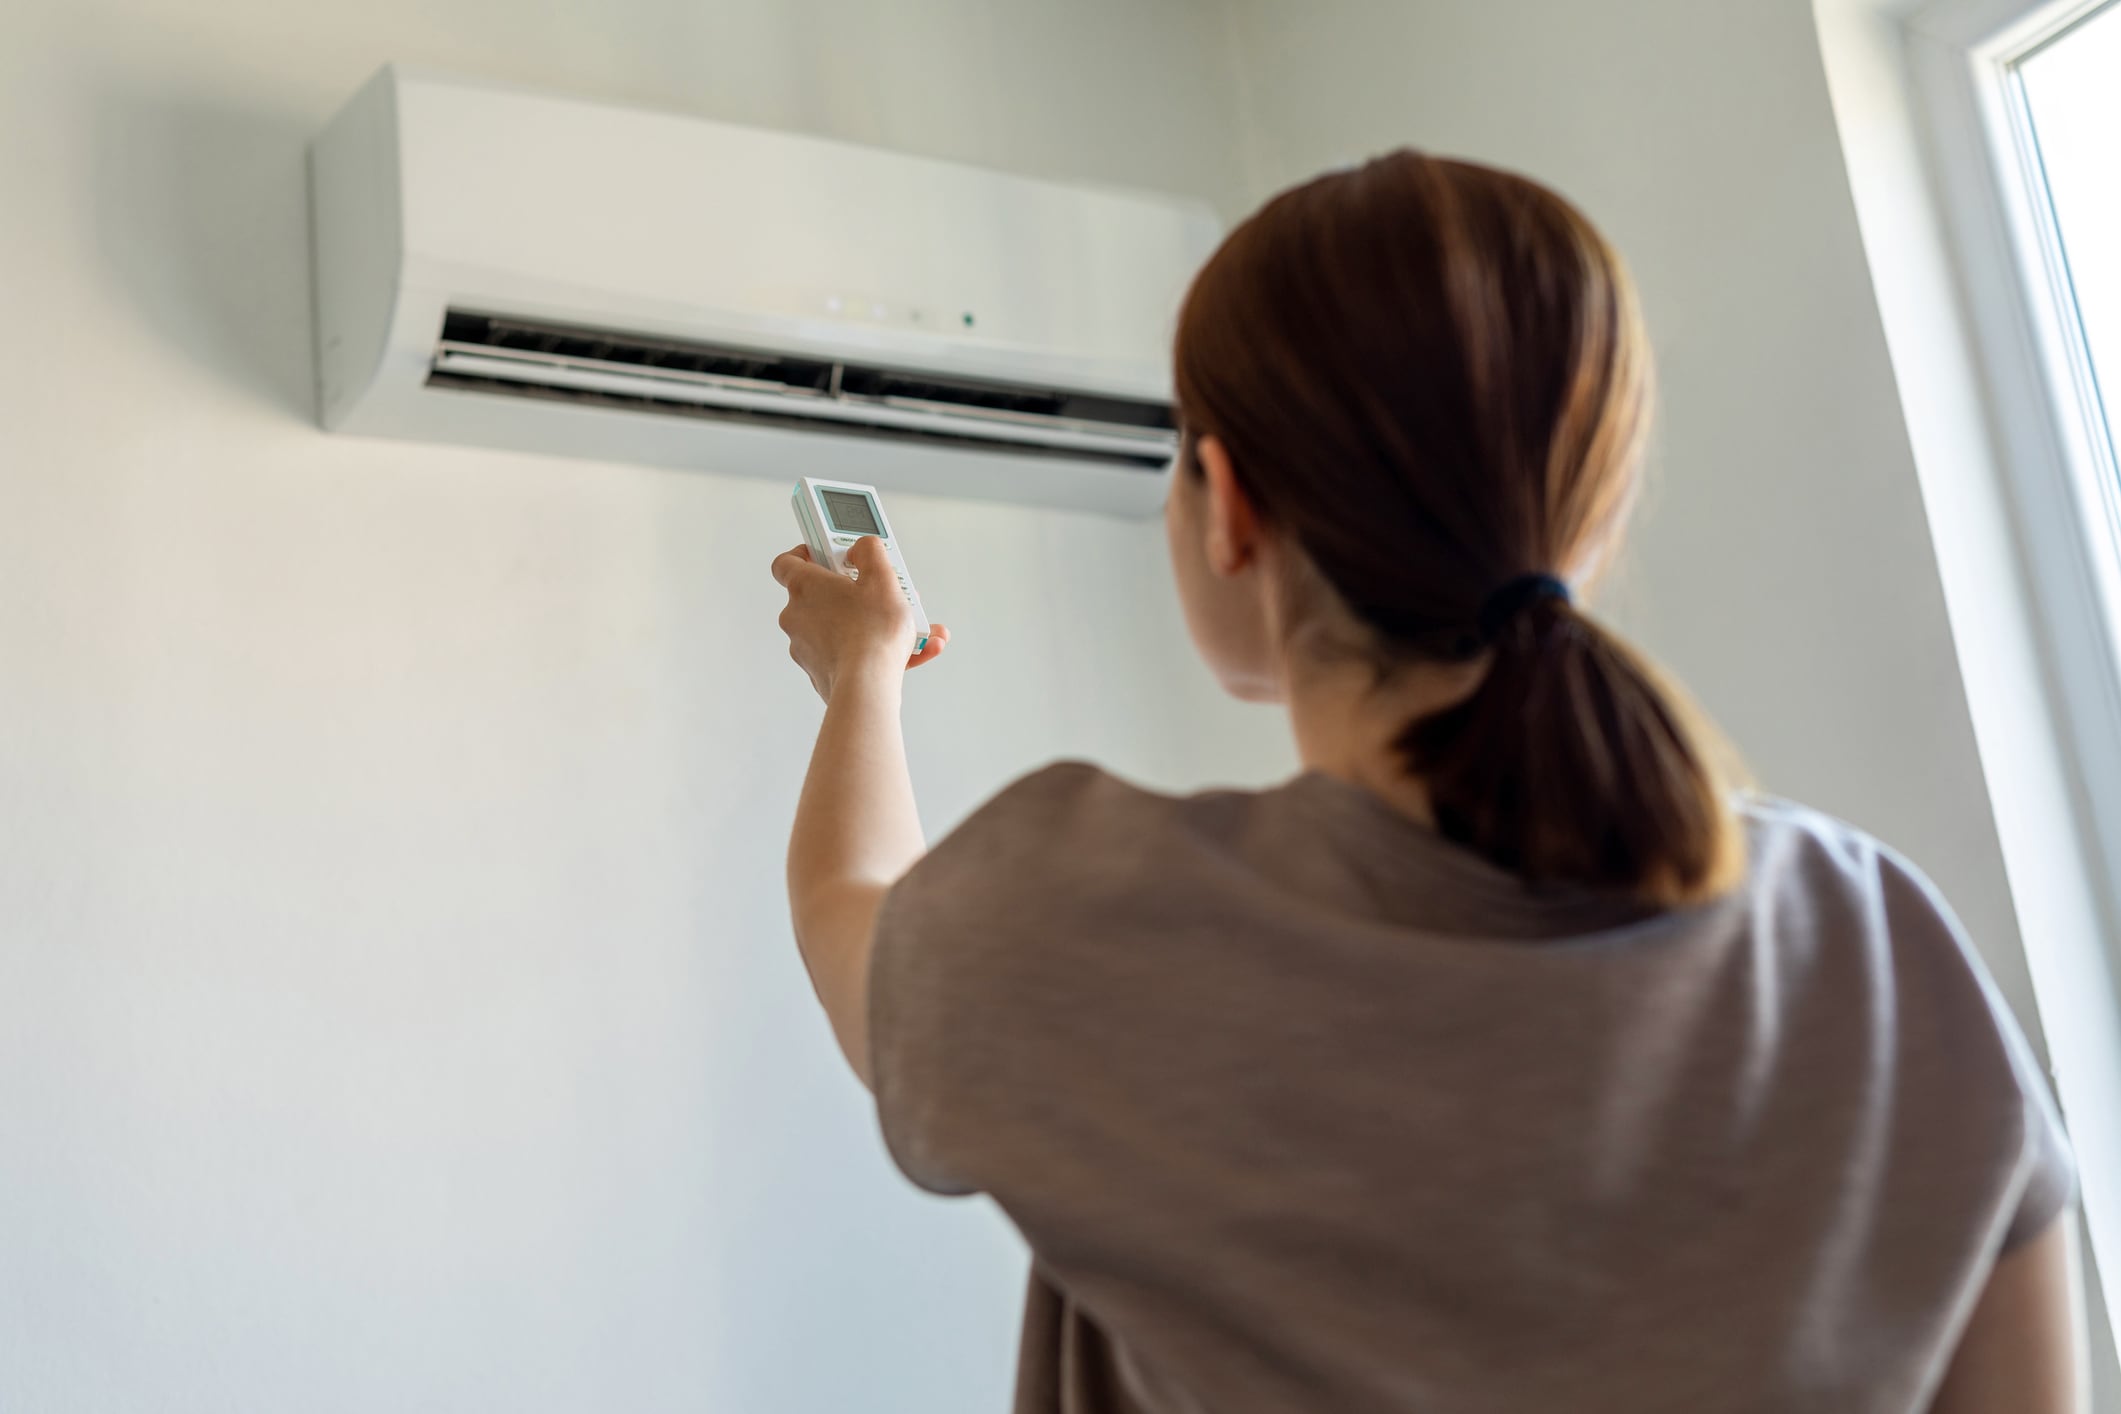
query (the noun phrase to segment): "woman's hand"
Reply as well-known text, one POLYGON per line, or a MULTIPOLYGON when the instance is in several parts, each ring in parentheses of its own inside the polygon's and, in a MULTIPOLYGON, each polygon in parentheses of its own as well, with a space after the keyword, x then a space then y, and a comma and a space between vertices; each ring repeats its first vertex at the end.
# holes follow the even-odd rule
POLYGON ((906 603, 897 586, 896 575, 880 539, 865 537, 850 550, 849 561, 861 574, 856 580, 814 563, 806 546, 798 546, 773 560, 773 577, 788 591, 789 601, 778 622, 789 638, 791 658, 802 667, 823 699, 830 703, 836 685, 856 673, 869 670, 905 671, 935 659, 948 643, 947 630, 940 624, 930 626, 928 644, 917 654, 907 655, 914 634, 906 603))

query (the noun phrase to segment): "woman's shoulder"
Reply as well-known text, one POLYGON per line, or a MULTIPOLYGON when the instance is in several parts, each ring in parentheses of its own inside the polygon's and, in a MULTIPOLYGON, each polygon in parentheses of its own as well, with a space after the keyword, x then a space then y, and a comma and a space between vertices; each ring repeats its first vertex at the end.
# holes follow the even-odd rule
POLYGON ((1036 807, 1085 807, 1126 810, 1143 813, 1175 813, 1220 802, 1238 803, 1255 798, 1257 793, 1231 788, 1213 788, 1181 792, 1164 791, 1131 780, 1104 767, 1080 759, 1061 759, 1018 778, 989 801, 989 806, 1007 804, 1036 807))
POLYGON ((1772 863, 1794 858, 1814 859, 1855 876, 1871 873, 1882 859, 1898 859, 1891 849, 1875 836, 1853 824, 1824 811, 1785 798, 1749 792, 1739 798, 1736 808, 1752 841, 1755 863, 1761 862, 1764 852, 1772 863))
POLYGON ((1985 1051, 2012 1070, 2022 1070, 2024 1042, 2013 1013, 1996 987, 1979 947, 1936 884, 1910 859, 1865 830, 1823 812, 1784 800, 1759 798, 1741 806, 1753 851, 1743 904, 1750 931, 1764 937, 1791 996, 1888 1026, 1903 1064, 1929 1065, 1947 1057, 1963 1062, 1985 1051))
POLYGON ((1740 902, 1758 926, 1771 926, 1787 966, 1852 972, 1904 986, 1922 979, 1964 993, 1966 1001, 1991 1009, 1996 999, 1978 950, 1942 892, 1915 863, 1871 833, 1835 816, 1788 800, 1749 796, 1739 807, 1749 840, 1750 863, 1740 902))
POLYGON ((972 812, 937 848, 993 856, 1036 856, 1050 867, 1114 861, 1135 857, 1165 829, 1213 833, 1221 826, 1236 827, 1260 794, 1236 789, 1213 789, 1176 794, 1138 784, 1092 763, 1062 759, 1017 779, 972 812))
POLYGON ((1916 863, 1876 836, 1847 821, 1800 803, 1769 796, 1747 795, 1738 806, 1751 845, 1748 893, 1772 891, 1807 899, 1824 908, 1837 902, 1858 908, 1880 932, 1907 930, 1965 942, 1962 926, 1942 892, 1916 863))
POLYGON ((1062 759, 1026 774, 999 791, 972 818, 976 820, 995 814, 1067 812, 1086 809, 1105 810, 1151 811, 1173 799, 1130 782, 1093 763, 1076 759, 1062 759))
POLYGON ((1218 865, 1234 862, 1255 825, 1258 793, 1230 790, 1177 794, 1152 789, 1085 762, 1067 760, 1038 769, 1014 781, 964 816, 894 888, 895 915, 923 917, 956 931, 990 935, 1002 929, 1018 939, 1046 933, 1067 937, 1079 951, 1086 935, 1122 932, 1126 923, 1167 905, 1171 898, 1227 885, 1232 879, 1218 865))
POLYGON ((1793 1010, 1823 1011, 1866 1028, 1867 1049, 1888 1060, 1904 1115, 1926 1103, 1950 1119, 1939 1128, 1974 1129, 1984 1109, 1996 1116, 1994 1139, 2016 1164, 2017 1204, 2008 1217, 2004 1240, 2013 1245, 2036 1232, 2069 1201, 2074 1185, 2073 1164, 2043 1068, 1972 938, 1936 884, 1910 859, 1859 827, 1787 800, 1757 799, 1742 807, 1754 849, 1746 903, 1783 975, 1778 987, 1793 1010))

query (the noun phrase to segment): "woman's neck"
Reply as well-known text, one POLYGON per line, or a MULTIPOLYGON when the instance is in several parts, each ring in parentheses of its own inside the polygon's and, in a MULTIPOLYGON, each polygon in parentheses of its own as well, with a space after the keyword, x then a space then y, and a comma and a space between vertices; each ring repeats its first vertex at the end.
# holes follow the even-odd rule
POLYGON ((1425 824, 1434 823, 1427 793, 1419 779, 1411 774, 1396 743, 1409 724, 1462 700, 1479 683, 1480 665, 1403 667, 1381 680, 1374 666, 1359 658, 1351 657, 1291 666, 1287 683, 1286 703, 1299 756, 1305 768, 1362 787, 1411 818, 1425 824))

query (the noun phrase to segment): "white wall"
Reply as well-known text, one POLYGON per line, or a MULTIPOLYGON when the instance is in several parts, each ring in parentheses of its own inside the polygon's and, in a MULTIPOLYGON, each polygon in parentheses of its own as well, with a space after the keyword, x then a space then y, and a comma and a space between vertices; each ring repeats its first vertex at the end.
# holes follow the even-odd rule
MULTIPOLYGON (((306 139, 378 64, 397 59, 1013 167, 1229 198, 1240 185, 1210 18, 1184 0, 854 2, 398 0, 310 7, 259 0, 10 0, 0 30, 0 454, 0 1410, 993 1410, 1006 1399, 1023 1271, 1015 1242, 981 1209, 923 1201, 895 1179, 807 994, 778 893, 780 847, 817 709, 779 644, 767 558, 797 538, 778 485, 324 437, 311 424, 303 154, 306 139)), ((908 730, 930 820, 947 824, 1014 772, 1058 753, 1090 755, 1164 783, 1271 772, 1287 760, 1277 723, 1217 705, 1182 647, 1155 526, 905 500, 892 505, 931 604, 957 631, 951 655, 912 686, 908 730)))

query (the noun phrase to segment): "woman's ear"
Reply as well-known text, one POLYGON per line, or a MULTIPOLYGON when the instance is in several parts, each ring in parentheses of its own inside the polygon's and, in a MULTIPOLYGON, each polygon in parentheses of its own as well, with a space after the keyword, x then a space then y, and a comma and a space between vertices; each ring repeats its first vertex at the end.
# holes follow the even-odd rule
POLYGON ((1214 436, 1201 436, 1195 445, 1194 456, 1204 482, 1206 497, 1206 559, 1212 572, 1228 578, 1248 570, 1257 561, 1261 539, 1261 521, 1251 499, 1238 482, 1226 447, 1214 436))

